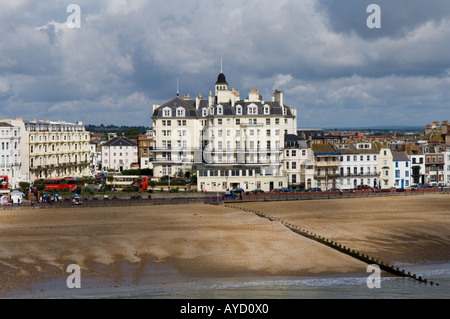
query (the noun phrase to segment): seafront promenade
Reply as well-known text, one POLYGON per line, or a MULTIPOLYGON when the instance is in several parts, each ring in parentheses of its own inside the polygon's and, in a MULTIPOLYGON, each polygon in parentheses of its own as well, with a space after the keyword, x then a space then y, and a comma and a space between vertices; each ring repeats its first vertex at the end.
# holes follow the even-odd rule
POLYGON ((37 203, 33 204, 26 200, 21 206, 0 206, 0 209, 47 208, 66 208, 75 206, 88 207, 123 206, 162 205, 185 204, 209 203, 214 204, 237 202, 282 201, 325 199, 350 198, 377 197, 396 196, 418 196, 428 194, 450 194, 450 187, 437 187, 435 188, 405 189, 371 190, 345 191, 340 192, 336 191, 310 192, 272 192, 253 194, 246 194, 233 196, 226 196, 222 193, 217 192, 201 193, 197 192, 177 193, 162 192, 148 193, 141 193, 137 195, 133 195, 118 192, 117 194, 106 196, 100 195, 82 196, 82 205, 73 205, 69 195, 63 200, 49 203, 37 203))

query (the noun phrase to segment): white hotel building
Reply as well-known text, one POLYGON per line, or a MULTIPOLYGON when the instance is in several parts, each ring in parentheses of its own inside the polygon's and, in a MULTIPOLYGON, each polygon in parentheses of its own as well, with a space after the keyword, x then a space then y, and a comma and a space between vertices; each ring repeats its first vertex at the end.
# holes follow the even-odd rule
POLYGON ((153 117, 154 149, 154 177, 160 177, 197 173, 198 189, 205 191, 224 191, 228 189, 241 188, 245 190, 261 189, 265 191, 288 186, 288 180, 283 167, 284 134, 296 134, 296 110, 284 105, 283 93, 277 89, 271 101, 264 101, 258 90, 251 90, 247 99, 241 99, 239 91, 229 90, 224 74, 220 73, 215 84, 215 94, 210 93, 207 99, 203 99, 201 94, 192 101, 187 94, 184 99, 177 97, 161 106, 154 105, 153 117))
POLYGON ((89 147, 90 133, 86 131, 82 122, 70 123, 62 121, 36 120, 24 120, 20 117, 13 119, 2 119, 1 121, 18 128, 18 132, 20 136, 20 180, 25 181, 32 182, 36 179, 47 178, 80 177, 90 174, 89 165, 90 161, 89 154, 89 147))

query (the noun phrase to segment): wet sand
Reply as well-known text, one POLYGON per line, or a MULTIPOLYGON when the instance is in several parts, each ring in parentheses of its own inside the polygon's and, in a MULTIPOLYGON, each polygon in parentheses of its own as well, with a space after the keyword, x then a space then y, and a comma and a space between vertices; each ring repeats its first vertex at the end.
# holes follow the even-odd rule
MULTIPOLYGON (((366 264, 294 233, 279 223, 234 209, 204 204, 89 208, 0 210, 0 297, 19 297, 31 294, 45 296, 46 291, 60 291, 62 296, 72 293, 66 286, 68 264, 78 264, 81 268, 82 288, 94 290, 99 287, 128 288, 164 286, 225 278, 279 276, 309 276, 331 274, 366 273, 366 264)), ((244 206, 262 211, 369 254, 391 263, 399 262, 450 261, 450 196, 435 194, 419 196, 253 203, 238 203, 244 206)))

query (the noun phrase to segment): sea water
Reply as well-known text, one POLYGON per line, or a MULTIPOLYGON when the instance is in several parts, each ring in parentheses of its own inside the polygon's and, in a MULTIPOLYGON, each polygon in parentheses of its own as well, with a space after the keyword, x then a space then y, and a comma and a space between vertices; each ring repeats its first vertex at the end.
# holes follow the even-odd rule
POLYGON ((211 280, 206 284, 199 284, 131 290, 90 294, 77 297, 92 298, 118 298, 149 299, 446 299, 450 298, 450 263, 431 263, 422 265, 403 264, 402 268, 427 280, 428 284, 409 278, 381 276, 380 288, 369 288, 367 282, 369 274, 345 275, 336 275, 309 277, 274 277, 248 280, 244 278, 211 280), (433 285, 429 284, 433 280, 433 285))

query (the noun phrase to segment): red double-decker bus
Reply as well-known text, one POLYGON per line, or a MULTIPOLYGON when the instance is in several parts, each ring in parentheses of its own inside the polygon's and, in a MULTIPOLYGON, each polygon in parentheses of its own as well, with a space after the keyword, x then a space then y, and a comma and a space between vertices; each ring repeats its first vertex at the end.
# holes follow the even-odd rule
POLYGON ((82 185, 81 181, 73 178, 57 178, 53 179, 36 179, 33 184, 33 191, 36 192, 37 188, 37 184, 41 181, 45 188, 43 189, 49 191, 49 190, 53 190, 64 191, 62 190, 74 191, 78 187, 81 192, 82 186, 82 185))
POLYGON ((8 182, 8 176, 0 176, 0 189, 8 189, 9 185, 8 182))

